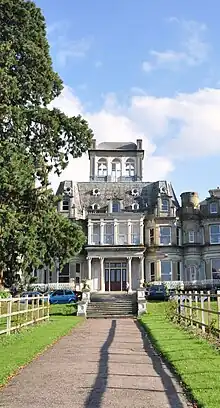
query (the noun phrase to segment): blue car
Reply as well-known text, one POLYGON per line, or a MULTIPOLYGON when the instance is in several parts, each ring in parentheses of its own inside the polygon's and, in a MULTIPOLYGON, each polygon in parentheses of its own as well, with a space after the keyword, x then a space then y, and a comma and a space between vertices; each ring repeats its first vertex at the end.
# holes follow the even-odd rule
POLYGON ((77 295, 71 290, 56 290, 50 294, 50 300, 49 298, 50 304, 66 304, 73 303, 77 302, 77 295))

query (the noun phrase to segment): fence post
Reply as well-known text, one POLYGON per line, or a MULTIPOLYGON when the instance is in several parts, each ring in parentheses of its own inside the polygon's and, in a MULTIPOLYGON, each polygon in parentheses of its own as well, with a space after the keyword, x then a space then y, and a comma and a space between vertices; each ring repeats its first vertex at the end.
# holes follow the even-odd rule
MULTIPOLYGON (((197 322, 199 321, 199 317, 198 304, 198 293, 199 292, 195 291, 195 299, 196 313, 196 320, 197 322)), ((196 323, 196 327, 199 328, 199 324, 197 323, 196 323)))
POLYGON ((217 302, 218 318, 218 324, 219 338, 220 336, 220 290, 218 290, 217 293, 217 302))
POLYGON ((189 291, 189 306, 190 306, 189 310, 190 322, 191 326, 193 326, 193 320, 192 305, 192 293, 193 292, 189 291))
POLYGON ((31 321, 34 322, 34 312, 35 300, 33 296, 31 303, 31 321))
POLYGON ((28 306, 29 308, 28 302, 28 298, 29 300, 28 296, 26 296, 25 301, 26 316, 26 321, 28 321, 28 306))
POLYGON ((11 321, 12 305, 12 298, 9 298, 8 302, 7 300, 7 335, 10 335, 11 329, 11 321))
POLYGON ((202 291, 200 291, 201 303, 201 320, 202 326, 202 330, 205 334, 205 321, 204 306, 204 292, 202 291))
POLYGON ((37 298, 37 322, 39 320, 40 316, 40 309, 39 311, 40 305, 40 297, 38 293, 37 298))
POLYGON ((47 317, 49 320, 50 312, 50 304, 49 300, 50 296, 48 293, 47 298, 47 317))
POLYGON ((209 290, 207 293, 208 310, 207 312, 208 316, 208 328, 210 331, 211 317, 211 295, 209 290))

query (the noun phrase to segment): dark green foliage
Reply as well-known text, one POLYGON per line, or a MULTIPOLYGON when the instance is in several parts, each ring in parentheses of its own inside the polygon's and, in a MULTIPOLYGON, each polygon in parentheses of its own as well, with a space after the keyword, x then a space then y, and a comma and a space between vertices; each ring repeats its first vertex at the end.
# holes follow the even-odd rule
POLYGON ((52 267, 55 257, 59 259, 61 266, 81 249, 84 242, 84 235, 81 228, 65 219, 55 211, 57 199, 49 188, 48 178, 51 171, 60 174, 68 163, 69 156, 79 157, 90 147, 92 132, 89 128, 87 122, 80 116, 70 118, 57 109, 48 109, 48 105, 55 97, 59 96, 63 88, 62 81, 53 69, 46 34, 46 28, 45 21, 40 9, 32 1, 18 0, 0 0, 0 155, 0 269, 4 274, 5 283, 9 286, 17 280, 20 271, 28 278, 34 267, 44 264, 52 267), (39 187, 35 187, 36 179, 39 187))

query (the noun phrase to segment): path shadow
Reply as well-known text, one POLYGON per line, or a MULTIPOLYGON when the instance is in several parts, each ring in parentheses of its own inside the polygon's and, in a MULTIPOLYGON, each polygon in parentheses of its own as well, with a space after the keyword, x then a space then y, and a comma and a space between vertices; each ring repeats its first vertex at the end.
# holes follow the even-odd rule
POLYGON ((141 334, 143 344, 145 352, 150 358, 152 362, 153 367, 156 372, 160 377, 168 400, 170 408, 184 408, 183 402, 181 400, 178 394, 178 390, 176 389, 174 385, 171 377, 168 368, 159 356, 154 349, 143 327, 136 320, 136 324, 141 334))
POLYGON ((84 408, 90 408, 94 407, 97 408, 101 408, 102 399, 107 387, 109 368, 108 364, 109 362, 109 349, 113 341, 115 335, 116 327, 116 320, 112 320, 111 328, 110 328, 108 336, 106 340, 100 350, 100 354, 98 372, 97 376, 93 385, 92 389, 85 402, 84 408))

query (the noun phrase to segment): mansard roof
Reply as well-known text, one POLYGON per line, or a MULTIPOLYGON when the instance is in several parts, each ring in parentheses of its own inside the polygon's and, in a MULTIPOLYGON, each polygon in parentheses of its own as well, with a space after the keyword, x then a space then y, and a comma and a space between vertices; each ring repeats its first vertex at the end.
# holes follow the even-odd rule
MULTIPOLYGON (((169 197, 176 208, 179 208, 179 204, 172 186, 169 182, 165 181, 149 182, 143 182, 139 181, 133 182, 99 182, 92 181, 88 182, 78 182, 73 185, 73 199, 75 207, 82 213, 83 208, 87 211, 91 211, 91 206, 97 205, 100 211, 103 212, 107 211, 109 200, 119 200, 122 204, 123 211, 131 211, 132 204, 137 203, 139 208, 138 211, 152 214, 157 204, 159 196, 164 197, 169 197), (96 189, 99 194, 92 194, 96 189)), ((65 185, 65 182, 61 182, 57 192, 60 194, 65 185)))
POLYGON ((100 150, 104 151, 109 150, 111 151, 118 150, 132 151, 137 150, 137 146, 135 143, 129 142, 104 142, 97 145, 96 150, 100 150))

